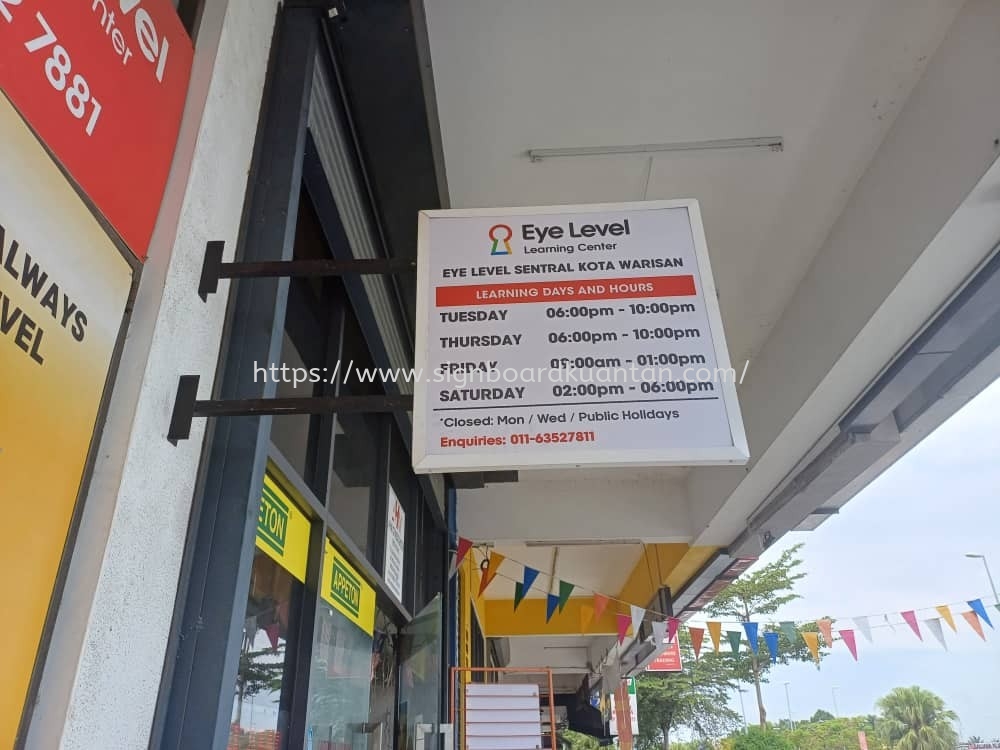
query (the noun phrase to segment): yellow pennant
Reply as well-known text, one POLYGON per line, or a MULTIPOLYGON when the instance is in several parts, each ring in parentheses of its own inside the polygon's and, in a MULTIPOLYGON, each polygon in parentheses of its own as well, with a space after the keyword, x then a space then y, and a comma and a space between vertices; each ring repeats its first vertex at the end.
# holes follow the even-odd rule
POLYGON ((506 556, 494 551, 489 556, 486 568, 482 577, 479 592, 480 598, 486 589, 495 578, 500 567, 506 556))
POLYGON ((706 623, 716 654, 719 651, 722 627, 722 622, 711 622, 712 621, 706 623))
POLYGON ((937 611, 953 631, 957 632, 956 625, 951 611, 949 605, 936 606, 937 611))
POLYGON ((802 631, 801 635, 808 647, 817 665, 819 664, 819 633, 807 631, 802 631))

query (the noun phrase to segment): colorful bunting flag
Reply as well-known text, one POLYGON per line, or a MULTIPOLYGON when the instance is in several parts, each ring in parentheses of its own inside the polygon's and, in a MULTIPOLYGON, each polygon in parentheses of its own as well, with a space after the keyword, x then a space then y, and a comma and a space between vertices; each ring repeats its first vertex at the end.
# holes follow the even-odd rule
POLYGON ((722 628, 722 623, 711 621, 706 623, 714 648, 715 653, 719 652, 722 628))
POLYGON ((819 651, 819 633, 808 631, 801 631, 800 635, 804 640, 812 655, 814 660, 818 666, 820 662, 819 651))
POLYGON ((734 655, 738 655, 742 637, 742 633, 738 631, 727 631, 727 637, 734 655))
POLYGON ((748 643, 753 654, 756 655, 759 649, 758 628, 758 623, 754 622, 744 622, 743 627, 747 637, 748 643))
POLYGON ((853 619, 856 629, 861 631, 866 640, 869 644, 873 643, 871 627, 868 617, 858 617, 853 619))
POLYGON ((668 626, 667 633, 667 641, 671 643, 673 642, 677 634, 679 628, 680 622, 679 618, 675 617, 669 617, 667 622, 668 626))
POLYGON ((595 620, 600 620, 610 601, 608 597, 594 593, 593 598, 594 616, 595 620))
POLYGON ((909 626, 920 640, 922 641, 922 635, 920 631, 916 616, 914 611, 910 610, 908 611, 900 612, 904 620, 909 626))
POLYGON ((593 607, 585 605, 580 606, 581 626, 581 633, 586 633, 594 617, 594 611, 593 607))
POLYGON ((575 585, 560 579, 558 602, 559 602, 558 608, 560 613, 562 613, 571 594, 575 587, 575 585))
POLYGON ((895 627, 891 621, 888 614, 884 614, 884 620, 886 624, 894 634, 896 631, 895 627))
POLYGON ((651 623, 651 627, 653 634, 653 641, 657 648, 661 647, 668 641, 667 634, 667 623, 664 621, 654 621, 651 623))
POLYGON ((785 621, 780 623, 780 628, 782 632, 793 648, 795 646, 799 633, 794 623, 790 621, 785 621))
POLYGON ((840 635, 855 661, 858 661, 858 656, 855 633, 852 629, 842 629, 838 631, 840 635))
POLYGON ((771 662, 773 665, 777 661, 779 650, 779 639, 780 637, 778 632, 768 631, 763 634, 764 639, 770 655, 771 662))
POLYGON ((943 630, 940 618, 925 619, 925 623, 931 631, 932 633, 946 651, 948 650, 944 637, 943 630))
POLYGON ((705 630, 701 628, 690 627, 688 628, 696 660, 699 658, 704 638, 705 630))
POLYGON ((523 599, 525 594, 525 590, 522 582, 515 582, 515 588, 513 606, 515 613, 523 599))
POLYGON ((980 637, 981 639, 985 641, 985 635, 981 623, 977 614, 974 611, 962 612, 964 618, 973 629, 980 637))
POLYGON ((949 606, 947 605, 936 606, 936 610, 953 631, 953 632, 957 632, 956 624, 949 606))
POLYGON ((622 645, 626 636, 631 622, 630 615, 618 613, 616 616, 617 620, 618 644, 622 645))
POLYGON ((642 608, 635 605, 630 605, 630 613, 632 632, 633 636, 637 638, 639 637, 640 627, 645 616, 645 609, 642 608))
POLYGON ((968 604, 977 615, 989 625, 992 630, 993 626, 981 599, 969 600, 968 604))
POLYGON ((478 595, 482 596, 486 589, 492 582, 496 576, 499 569, 505 557, 501 554, 494 551, 489 555, 486 568, 483 574, 478 595))
POLYGON ((823 637, 825 644, 829 647, 833 645, 832 622, 828 617, 817 621, 816 624, 823 637))
POLYGON ((558 607, 559 602, 559 598, 557 594, 547 593, 547 599, 546 622, 549 622, 558 607))
POLYGON ((525 595, 531 588, 539 574, 538 570, 525 566, 524 565, 523 578, 523 582, 522 586, 525 595))
POLYGON ((462 537, 458 537, 456 553, 450 570, 450 577, 455 575, 457 570, 472 547, 473 543, 469 540, 462 537))

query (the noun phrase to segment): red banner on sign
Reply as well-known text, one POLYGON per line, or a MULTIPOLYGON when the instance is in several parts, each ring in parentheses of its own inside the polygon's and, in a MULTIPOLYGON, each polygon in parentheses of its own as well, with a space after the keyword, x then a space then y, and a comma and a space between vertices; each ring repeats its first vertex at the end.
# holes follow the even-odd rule
POLYGON ((169 0, 0 0, 0 87, 60 163, 136 255, 144 260, 158 213, 177 138, 193 57, 193 45, 169 0))
POLYGON ((679 672, 683 671, 682 661, 680 651, 679 642, 675 640, 667 645, 666 650, 659 655, 646 667, 646 671, 657 672, 679 672))
POLYGON ((521 303, 564 301, 581 301, 692 296, 696 294, 694 277, 690 275, 667 276, 509 283, 505 284, 487 284, 440 286, 435 288, 435 302, 437 307, 484 305, 505 305, 521 303))

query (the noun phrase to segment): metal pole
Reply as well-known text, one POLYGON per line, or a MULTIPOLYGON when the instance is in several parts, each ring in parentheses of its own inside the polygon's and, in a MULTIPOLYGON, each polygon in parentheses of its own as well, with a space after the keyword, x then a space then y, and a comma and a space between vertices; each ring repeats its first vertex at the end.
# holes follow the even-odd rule
POLYGON ((986 557, 982 556, 981 558, 985 568, 994 598, 995 604, 1000 604, 1000 598, 998 598, 997 588, 991 573, 986 557))
POLYGON ((837 692, 840 687, 834 686, 831 690, 833 699, 834 713, 836 718, 839 718, 840 716, 839 710, 837 702, 837 692))
POLYGON ((792 719, 792 716, 790 704, 789 682, 785 682, 784 684, 786 695, 786 700, 788 715, 789 726, 790 730, 794 730, 794 723, 792 719))
POLYGON ((743 697, 744 690, 738 686, 737 690, 738 690, 742 716, 743 718, 744 730, 748 732, 748 726, 745 709, 743 697))

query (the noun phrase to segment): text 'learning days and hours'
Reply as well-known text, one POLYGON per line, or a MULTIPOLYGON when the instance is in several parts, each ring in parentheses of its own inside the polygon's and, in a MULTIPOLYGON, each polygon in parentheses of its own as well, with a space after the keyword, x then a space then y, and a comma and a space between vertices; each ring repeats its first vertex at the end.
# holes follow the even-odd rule
POLYGON ((415 468, 430 471, 575 465, 652 465, 676 463, 741 463, 747 456, 734 385, 717 375, 729 366, 696 202, 681 201, 542 209, 425 212, 421 217, 417 364, 443 381, 418 384, 415 397, 415 468))

